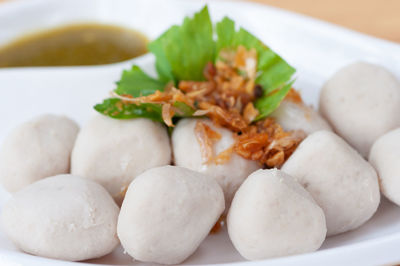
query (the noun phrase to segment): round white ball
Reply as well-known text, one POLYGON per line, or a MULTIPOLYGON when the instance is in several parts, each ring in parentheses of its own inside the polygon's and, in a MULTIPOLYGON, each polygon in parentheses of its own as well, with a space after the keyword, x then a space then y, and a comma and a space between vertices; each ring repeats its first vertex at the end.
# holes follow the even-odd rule
POLYGON ((205 123, 213 130, 217 132, 221 135, 221 139, 216 142, 213 147, 215 156, 229 148, 234 144, 233 133, 229 130, 221 127, 217 127, 208 119, 182 119, 176 126, 172 134, 172 142, 175 164, 176 165, 191 169, 208 175, 216 179, 216 180, 223 189, 226 203, 227 210, 236 191, 246 178, 248 175, 261 167, 258 163, 244 158, 235 153, 231 154, 230 160, 222 164, 216 164, 212 162, 208 164, 205 163, 202 157, 199 143, 195 135, 195 127, 197 122, 200 121, 205 123))
POLYGON ((396 204, 400 206, 400 128, 389 132, 379 138, 373 145, 370 152, 369 159, 370 162, 375 168, 377 170, 380 181, 381 189, 382 193, 390 200, 396 204))
POLYGON ((75 146, 72 153, 71 164, 71 173, 80 176, 94 180, 104 186, 118 203, 121 203, 125 191, 127 187, 134 178, 146 170, 154 167, 171 164, 171 151, 169 139, 166 129, 159 123, 146 119, 137 118, 139 119, 122 120, 114 119, 101 115, 96 115, 83 127, 77 138, 75 146))
POLYGON ((285 99, 280 105, 270 116, 274 118, 277 123, 281 125, 283 129, 287 131, 300 130, 304 131, 308 135, 314 132, 322 130, 332 130, 330 126, 319 114, 319 113, 312 108, 303 104, 294 103, 285 99))
POLYGON ((72 149, 79 129, 77 124, 73 121, 66 117, 46 114, 42 115, 22 124, 13 130, 5 140, 0 151, 0 179, 5 189, 11 192, 15 192, 32 183, 43 178, 59 174, 69 173, 70 169, 70 158, 72 149))
POLYGON ((111 252, 119 242, 116 233, 117 220, 119 209, 109 194, 101 185, 89 180, 70 175, 59 175, 41 180, 26 187, 13 195, 3 208, 2 215, 3 228, 6 234, 15 244, 19 248, 27 253, 50 258, 72 261, 77 261, 100 257, 111 252))
POLYGON ((376 65, 361 62, 357 62, 347 66, 341 69, 324 84, 320 96, 320 110, 322 114, 331 124, 336 132, 341 136, 365 157, 367 157, 371 146, 378 137, 391 130, 400 126, 400 84, 393 75, 384 68, 376 65))
POLYGON ((325 239, 327 230, 324 213, 307 191, 290 176, 276 169, 270 170, 258 170, 249 176, 236 193, 229 211, 227 222, 229 236, 236 248, 243 257, 250 260, 258 260, 281 256, 285 256, 315 251, 320 247, 325 239))
POLYGON ((371 218, 377 209, 380 201, 380 195, 377 174, 371 165, 361 157, 359 153, 350 146, 342 139, 333 133, 328 131, 318 131, 308 136, 299 146, 283 166, 281 170, 292 176, 307 189, 319 205, 324 211, 326 218, 328 232, 328 236, 345 232, 357 228, 371 218))
POLYGON ((126 252, 136 259, 141 261, 165 264, 176 264, 180 263, 193 253, 208 234, 224 210, 224 200, 222 190, 214 179, 202 174, 185 168, 174 166, 165 166, 148 170, 136 178, 129 187, 122 205, 118 221, 118 235, 126 252))

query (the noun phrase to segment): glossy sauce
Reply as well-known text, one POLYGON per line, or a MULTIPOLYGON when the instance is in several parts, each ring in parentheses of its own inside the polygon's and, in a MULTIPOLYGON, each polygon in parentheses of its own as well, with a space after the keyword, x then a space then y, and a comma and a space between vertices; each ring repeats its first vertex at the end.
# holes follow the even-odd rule
POLYGON ((113 63, 127 60, 142 55, 147 52, 146 47, 148 41, 144 35, 133 30, 116 26, 97 24, 80 24, 61 27, 29 35, 21 38, 7 45, 0 49, 0 67, 44 66, 64 66, 95 65, 113 63))

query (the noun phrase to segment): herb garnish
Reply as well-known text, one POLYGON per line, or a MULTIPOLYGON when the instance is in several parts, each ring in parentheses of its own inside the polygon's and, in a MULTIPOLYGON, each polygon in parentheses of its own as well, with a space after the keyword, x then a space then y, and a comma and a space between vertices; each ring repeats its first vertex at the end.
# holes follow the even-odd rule
MULTIPOLYGON (((146 74, 137 66, 133 66, 131 70, 125 70, 113 93, 118 97, 107 99, 93 107, 99 112, 112 118, 125 119, 142 117, 163 122, 163 105, 156 103, 132 103, 123 99, 135 98, 150 95, 158 91, 162 92, 170 85, 177 86, 180 81, 205 81, 204 70, 209 62, 215 63, 221 59, 221 51, 229 49, 233 50, 243 45, 246 49, 254 49, 257 53, 257 75, 254 82, 262 88, 262 96, 255 100, 254 105, 258 112, 257 120, 264 118, 277 108, 290 89, 293 82, 291 78, 296 70, 253 35, 242 28, 236 31, 234 22, 226 17, 213 27, 207 6, 202 9, 191 18, 186 17, 181 26, 173 26, 164 33, 160 37, 149 44, 148 49, 156 56, 156 69, 158 74, 158 78, 153 78, 146 74)), ((193 116, 195 110, 183 102, 176 101, 173 105, 175 110, 174 117, 188 117, 193 116)))

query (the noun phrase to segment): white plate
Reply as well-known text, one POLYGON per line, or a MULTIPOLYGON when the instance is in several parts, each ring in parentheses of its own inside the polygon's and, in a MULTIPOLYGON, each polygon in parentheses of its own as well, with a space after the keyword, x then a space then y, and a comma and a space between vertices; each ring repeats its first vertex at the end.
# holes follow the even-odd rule
MULTIPOLYGON (((320 86, 333 72, 343 65, 356 60, 364 60, 384 65, 400 78, 400 46, 337 27, 302 16, 261 5, 239 2, 214 1, 209 3, 210 12, 214 21, 228 15, 268 44, 298 69, 295 87, 301 90, 307 103, 316 104, 320 86)), ((16 125, 35 115, 47 112, 66 114, 82 123, 93 113, 92 106, 107 96, 108 92, 114 88, 114 82, 118 80, 122 69, 129 68, 133 62, 152 72, 153 57, 149 54, 139 58, 118 64, 90 67, 33 68, 7 69, 0 70, 0 110, 1 118, 0 141, 16 125)), ((67 1, 29 0, 2 4, 0 10, 0 45, 25 32, 70 23, 92 21, 117 24, 138 29, 151 38, 155 38, 172 24, 180 23, 183 17, 200 9, 204 3, 199 1, 109 0, 71 0, 67 1)), ((400 262, 400 253, 398 249, 400 242, 400 209, 384 200, 377 213, 366 225, 354 231, 327 239, 320 250, 313 253, 258 262, 245 262, 233 248, 225 232, 209 236, 196 252, 184 263, 189 264, 204 264, 240 262, 244 265, 378 265, 400 262)), ((32 256, 16 250, 0 230, 0 265, 69 265, 70 263, 32 256)), ((113 264, 118 265, 131 264, 132 260, 119 249, 104 258, 88 261, 92 264, 113 264)), ((9 196, 8 193, 0 190, 0 207, 9 196)))

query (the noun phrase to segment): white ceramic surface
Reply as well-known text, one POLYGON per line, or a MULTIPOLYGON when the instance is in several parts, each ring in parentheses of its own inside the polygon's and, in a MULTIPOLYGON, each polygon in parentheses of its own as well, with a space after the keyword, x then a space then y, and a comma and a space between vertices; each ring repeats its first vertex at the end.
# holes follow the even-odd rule
MULTIPOLYGON (((386 66, 400 79, 400 46, 395 44, 370 37, 295 14, 261 5, 240 2, 210 1, 209 8, 214 21, 228 15, 240 25, 252 32, 287 59, 297 70, 295 87, 300 89, 307 103, 316 104, 320 87, 327 78, 340 67, 355 60, 364 60, 386 66)), ((47 112, 66 114, 74 118, 81 124, 93 113, 92 106, 106 97, 118 79, 122 69, 126 69, 135 63, 154 73, 152 65, 154 59, 150 54, 119 64, 90 67, 28 68, 0 69, 0 141, 16 125, 35 115, 47 112)), ((201 8, 205 1, 168 0, 73 0, 65 1, 43 0, 19 1, 0 5, 0 46, 21 34, 48 27, 85 21, 117 24, 140 30, 152 39, 156 37, 172 24, 180 23, 185 15, 189 15, 201 8)), ((327 239, 320 250, 314 253, 257 262, 245 262, 233 248, 225 232, 209 236, 197 251, 184 263, 189 264, 210 264, 239 262, 239 265, 374 265, 393 264, 400 261, 400 253, 398 249, 400 242, 400 209, 384 199, 377 213, 366 225, 354 231, 327 239)), ((76 264, 32 256, 19 251, 9 242, 0 229, 0 265, 65 265, 76 264)), ((134 262, 119 249, 104 258, 84 262, 91 264, 124 265, 129 264, 142 265, 138 262, 134 262)), ((7 193, 0 189, 0 207, 9 196, 7 193)))

